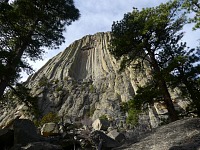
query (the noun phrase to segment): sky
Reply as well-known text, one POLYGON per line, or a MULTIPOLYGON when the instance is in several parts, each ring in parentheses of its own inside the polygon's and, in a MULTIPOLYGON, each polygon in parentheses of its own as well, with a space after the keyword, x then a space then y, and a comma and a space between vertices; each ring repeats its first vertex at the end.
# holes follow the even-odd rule
MULTIPOLYGON (((104 32, 111 31, 111 28, 113 21, 118 21, 122 19, 125 13, 131 12, 133 7, 135 7, 139 9, 148 7, 152 7, 157 6, 161 3, 165 3, 169 0, 98 0, 100 1, 92 0, 74 0, 75 6, 75 7, 79 9, 81 16, 78 21, 73 22, 72 25, 66 27, 66 32, 64 33, 65 39, 65 43, 61 45, 59 49, 53 50, 48 50, 44 56, 43 55, 43 60, 38 61, 34 62, 30 62, 30 64, 34 67, 32 68, 36 71, 42 67, 49 59, 61 52, 72 43, 76 40, 81 39, 83 36, 91 34, 90 35, 94 34, 98 32, 104 32)), ((192 31, 192 26, 194 25, 188 25, 184 28, 185 34, 185 38, 184 36, 183 41, 187 41, 188 45, 192 45, 194 48, 198 43, 197 39, 200 39, 198 32, 196 32, 192 31)), ((24 72, 23 75, 22 81, 26 80, 27 76, 24 72)))

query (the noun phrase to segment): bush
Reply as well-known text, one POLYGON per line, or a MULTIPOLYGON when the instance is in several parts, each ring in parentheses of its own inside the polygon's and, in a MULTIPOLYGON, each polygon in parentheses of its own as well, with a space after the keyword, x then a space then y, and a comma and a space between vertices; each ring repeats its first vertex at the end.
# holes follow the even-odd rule
POLYGON ((127 110, 128 114, 128 118, 127 116, 126 121, 127 123, 132 125, 133 126, 137 125, 138 124, 139 116, 140 112, 141 114, 141 110, 139 106, 138 108, 136 101, 134 100, 129 100, 127 104, 125 104, 125 108, 126 107, 128 111, 127 110))
POLYGON ((50 112, 48 113, 47 114, 43 116, 41 120, 36 122, 37 127, 38 126, 41 126, 45 124, 46 123, 52 122, 57 123, 60 121, 60 118, 56 113, 50 112))
POLYGON ((128 118, 127 116, 126 121, 129 125, 130 124, 134 126, 138 124, 139 116, 139 112, 141 112, 135 109, 129 109, 128 112, 128 118))
POLYGON ((105 115, 103 115, 99 117, 99 119, 106 120, 108 120, 108 117, 105 115))

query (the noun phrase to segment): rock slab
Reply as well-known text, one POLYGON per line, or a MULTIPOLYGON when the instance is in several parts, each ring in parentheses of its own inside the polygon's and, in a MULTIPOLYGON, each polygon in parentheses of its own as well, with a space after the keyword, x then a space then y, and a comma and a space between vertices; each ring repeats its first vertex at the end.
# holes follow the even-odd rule
POLYGON ((16 145, 18 144, 25 145, 32 142, 37 142, 42 141, 42 137, 41 137, 37 134, 37 130, 33 122, 27 119, 16 119, 14 122, 13 126, 14 134, 14 144, 16 145))
POLYGON ((148 134, 138 142, 133 144, 128 144, 116 149, 119 150, 169 150, 200 150, 200 118, 190 118, 186 119, 180 120, 174 122, 167 125, 162 126, 156 129, 152 133, 148 134))

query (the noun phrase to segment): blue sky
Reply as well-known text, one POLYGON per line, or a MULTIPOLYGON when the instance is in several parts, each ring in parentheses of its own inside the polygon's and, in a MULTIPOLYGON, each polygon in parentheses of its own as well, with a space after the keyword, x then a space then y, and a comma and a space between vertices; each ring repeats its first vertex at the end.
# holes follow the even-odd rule
MULTIPOLYGON (((169 0, 98 0, 100 1, 92 0, 74 0, 75 4, 76 7, 80 10, 81 16, 78 21, 75 22, 71 25, 67 27, 66 33, 64 33, 65 39, 66 37, 65 43, 61 45, 59 49, 55 50, 48 50, 46 54, 44 56, 42 61, 30 62, 33 67, 36 71, 40 68, 51 58, 60 52, 61 52, 70 44, 74 41, 79 39, 86 35, 90 34, 94 34, 98 32, 103 32, 110 31, 113 21, 121 20, 126 12, 131 12, 133 7, 135 7, 139 9, 147 7, 151 7, 159 5, 160 3, 164 3, 168 1, 169 0)), ((192 31, 192 25, 188 25, 184 28, 185 32, 185 36, 183 40, 188 42, 188 43, 191 47, 195 47, 198 44, 197 39, 200 39, 200 37, 197 32, 192 31)), ((23 80, 25 80, 27 76, 23 74, 23 80)))

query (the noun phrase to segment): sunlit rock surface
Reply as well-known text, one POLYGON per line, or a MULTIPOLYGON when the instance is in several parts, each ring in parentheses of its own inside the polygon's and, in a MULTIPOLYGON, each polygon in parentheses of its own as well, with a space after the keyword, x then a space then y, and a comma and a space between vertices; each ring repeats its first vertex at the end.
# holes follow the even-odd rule
MULTIPOLYGON (((26 83, 29 88, 31 88, 33 95, 37 95, 39 98, 39 108, 43 115, 44 115, 51 111, 57 113, 62 117, 64 121, 73 118, 86 116, 90 117, 94 120, 105 114, 110 120, 115 120, 116 123, 125 122, 126 114, 122 113, 120 109, 120 105, 122 102, 126 102, 133 98, 136 93, 138 86, 142 86, 150 77, 150 68, 146 63, 145 68, 142 72, 135 71, 131 66, 122 72, 119 72, 119 63, 109 52, 109 42, 111 38, 111 34, 107 32, 105 33, 98 33, 94 35, 88 35, 79 40, 78 40, 73 43, 62 52, 52 58, 37 72, 31 76, 29 78, 26 83)), ((156 127, 159 123, 157 117, 157 113, 159 114, 166 113, 166 108, 161 105, 155 106, 155 105, 149 108, 150 112, 146 114, 149 116, 151 126, 156 127)), ((179 103, 180 99, 177 95, 177 90, 172 92, 173 99, 179 103)), ((0 122, 6 118, 1 116, 0 122)), ((10 115, 14 115, 13 111, 10 115)), ((182 106, 185 107, 183 103, 182 106)))
POLYGON ((134 95, 138 85, 142 85, 146 82, 148 74, 148 69, 141 73, 136 72, 132 69, 127 69, 123 72, 119 72, 119 64, 112 55, 108 52, 109 43, 111 36, 109 32, 105 33, 98 33, 94 35, 88 35, 79 40, 78 40, 73 43, 61 53, 51 59, 36 73, 28 79, 28 86, 32 88, 32 92, 40 96, 40 106, 44 113, 51 111, 59 112, 60 115, 65 116, 75 116, 80 117, 86 115, 90 115, 94 120, 106 113, 108 117, 115 118, 120 118, 122 116, 120 112, 120 103, 130 100, 134 95), (39 83, 44 76, 47 78, 48 85, 41 87, 39 83))

